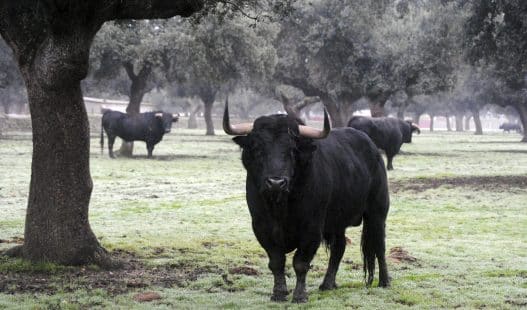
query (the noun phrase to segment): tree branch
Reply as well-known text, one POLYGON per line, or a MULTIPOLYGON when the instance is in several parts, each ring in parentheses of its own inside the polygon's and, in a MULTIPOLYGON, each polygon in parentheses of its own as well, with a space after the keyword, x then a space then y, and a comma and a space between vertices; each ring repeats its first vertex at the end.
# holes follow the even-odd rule
POLYGON ((109 6, 108 15, 106 16, 106 20, 122 19, 142 19, 167 18, 179 15, 185 17, 187 17, 202 9, 204 5, 204 0, 112 0, 113 5, 109 6))

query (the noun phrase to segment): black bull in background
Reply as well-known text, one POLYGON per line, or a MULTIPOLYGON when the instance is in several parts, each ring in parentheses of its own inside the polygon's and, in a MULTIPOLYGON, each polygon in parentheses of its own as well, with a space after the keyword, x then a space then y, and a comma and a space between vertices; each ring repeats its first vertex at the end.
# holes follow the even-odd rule
POLYGON ((270 269, 274 276, 274 287, 271 299, 277 301, 285 300, 288 293, 284 271, 286 254, 296 249, 292 264, 296 274, 296 285, 293 295, 293 302, 307 302, 306 276, 313 258, 321 242, 325 241, 330 251, 329 265, 320 289, 325 290, 336 288, 335 277, 346 246, 345 231, 347 227, 363 225, 361 244, 367 285, 372 285, 375 269, 375 257, 379 265, 379 287, 389 286, 389 278, 385 258, 385 223, 389 207, 389 198, 386 172, 382 158, 376 146, 363 132, 350 128, 330 130, 329 117, 325 111, 324 129, 320 130, 305 126, 298 120, 286 115, 275 115, 259 117, 253 124, 230 125, 227 103, 223 123, 225 133, 238 136, 233 139, 242 149, 242 162, 247 171, 246 188, 246 197, 252 220, 252 227, 257 239, 268 255, 270 269))
POLYGON ((125 141, 129 142, 136 141, 142 141, 146 142, 148 157, 152 157, 152 153, 155 145, 160 142, 165 134, 170 132, 172 123, 178 121, 180 115, 175 115, 168 113, 164 113, 160 111, 142 113, 134 115, 129 115, 121 112, 109 110, 104 110, 102 119, 101 136, 100 144, 102 153, 104 145, 104 139, 103 128, 108 137, 108 142, 109 156, 114 159, 113 147, 116 137, 119 137, 125 141))
POLYGON ((354 116, 348 121, 348 126, 364 132, 370 137, 377 147, 385 151, 387 158, 387 169, 392 171, 393 167, 392 162, 395 155, 399 153, 402 143, 412 143, 412 135, 415 130, 420 134, 420 130, 418 126, 410 121, 404 121, 396 118, 384 117, 375 118, 359 116, 354 116))

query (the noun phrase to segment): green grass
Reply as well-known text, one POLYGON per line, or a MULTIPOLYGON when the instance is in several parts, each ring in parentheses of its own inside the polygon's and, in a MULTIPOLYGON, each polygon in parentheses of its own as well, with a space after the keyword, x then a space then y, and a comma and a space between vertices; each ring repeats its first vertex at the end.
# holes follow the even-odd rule
MULTIPOLYGON (((245 172, 241 164, 239 148, 226 136, 206 137, 199 131, 176 129, 155 148, 153 161, 145 159, 146 151, 143 143, 136 143, 136 153, 140 158, 110 160, 106 150, 101 157, 97 138, 92 139, 91 154, 91 168, 94 185, 90 210, 90 221, 94 231, 106 248, 136 252, 148 266, 174 265, 207 268, 215 272, 205 272, 181 285, 170 287, 151 286, 120 294, 112 294, 102 289, 73 288, 50 295, 29 292, 12 295, 0 293, 0 308, 27 309, 126 308, 193 309, 298 308, 290 303, 278 304, 269 301, 273 281, 265 253, 254 237, 245 200, 245 172), (157 291, 163 299, 144 304, 136 303, 132 297, 139 291, 157 291), (258 276, 228 274, 228 282, 223 277, 231 267, 249 266, 259 272, 258 276)), ((402 146, 405 154, 395 157, 394 170, 388 174, 392 184, 391 207, 387 225, 387 248, 402 247, 417 259, 417 263, 396 263, 389 260, 389 269, 393 280, 391 289, 364 288, 360 251, 360 228, 350 228, 347 233, 352 243, 347 249, 337 277, 338 290, 327 292, 318 291, 328 260, 328 254, 322 247, 318 252, 308 277, 309 303, 299 307, 308 309, 347 308, 389 309, 396 308, 518 308, 527 305, 527 188, 520 186, 440 185, 434 188, 398 189, 397 184, 420 184, 431 179, 443 178, 527 175, 527 144, 517 143, 521 136, 497 133, 475 136, 469 133, 425 132, 414 138, 414 143, 402 146)), ((30 178, 31 141, 0 140, 0 239, 8 240, 23 236, 25 210, 30 178)), ((32 265, 22 261, 1 259, 0 274, 9 271, 21 273, 48 272, 59 278, 63 267, 52 265, 32 265)), ((289 289, 294 287, 294 275, 289 254, 287 268, 289 289)), ((11 244, 0 243, 0 249, 7 249, 11 244)))

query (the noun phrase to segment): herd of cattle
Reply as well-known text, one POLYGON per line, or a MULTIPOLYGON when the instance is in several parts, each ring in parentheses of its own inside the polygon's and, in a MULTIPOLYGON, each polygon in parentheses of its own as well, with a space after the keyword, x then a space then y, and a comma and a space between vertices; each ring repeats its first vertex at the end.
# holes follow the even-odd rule
MULTIPOLYGON (((228 103, 226 102, 223 119, 223 128, 242 149, 241 159, 246 172, 246 197, 255 236, 268 255, 270 269, 274 277, 274 285, 271 299, 275 301, 285 301, 288 294, 285 272, 286 254, 295 250, 293 265, 296 276, 296 284, 293 294, 293 302, 307 302, 306 276, 313 258, 321 243, 325 243, 330 251, 329 264, 320 289, 327 290, 336 288, 336 274, 346 246, 345 231, 347 227, 363 225, 361 243, 364 273, 367 285, 372 285, 377 260, 379 268, 379 287, 387 287, 390 283, 385 256, 385 225, 390 203, 386 170, 379 148, 387 154, 387 169, 393 169, 392 161, 403 143, 410 143, 414 132, 420 133, 419 127, 411 122, 392 118, 351 117, 347 128, 332 129, 328 114, 324 110, 324 125, 322 130, 307 126, 300 120, 292 116, 279 114, 259 117, 253 123, 231 124, 229 116, 228 103)), ((161 112, 153 112, 130 116, 116 111, 105 111, 102 119, 101 148, 103 147, 103 129, 108 134, 110 156, 114 157, 112 149, 116 135, 127 141, 140 140, 146 142, 149 158, 155 145, 170 131, 172 123, 178 121, 178 116, 161 112)), ((504 130, 515 130, 507 126, 504 130)))

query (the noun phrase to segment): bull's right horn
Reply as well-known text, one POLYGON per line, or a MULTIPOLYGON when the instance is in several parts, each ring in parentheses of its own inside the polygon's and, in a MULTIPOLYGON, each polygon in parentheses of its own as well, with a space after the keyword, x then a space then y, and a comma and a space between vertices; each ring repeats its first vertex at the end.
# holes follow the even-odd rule
POLYGON ((243 123, 235 125, 231 125, 230 122, 229 112, 228 107, 228 96, 225 103, 225 107, 223 119, 223 128, 225 132, 229 135, 235 135, 239 136, 248 134, 252 131, 253 125, 252 123, 243 123))

